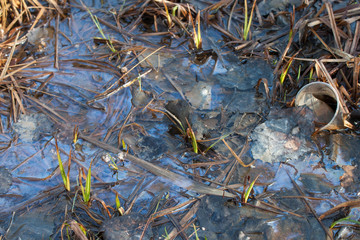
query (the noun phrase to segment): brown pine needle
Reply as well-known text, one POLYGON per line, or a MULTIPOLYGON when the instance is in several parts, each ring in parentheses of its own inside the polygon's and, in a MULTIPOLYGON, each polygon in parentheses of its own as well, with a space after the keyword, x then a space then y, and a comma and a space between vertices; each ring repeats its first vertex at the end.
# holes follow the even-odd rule
POLYGON ((233 150, 227 143, 224 138, 223 140, 222 138, 222 140, 227 147, 235 158, 241 165, 241 166, 245 167, 249 167, 253 165, 254 161, 253 161, 249 164, 246 165, 241 159, 233 150))

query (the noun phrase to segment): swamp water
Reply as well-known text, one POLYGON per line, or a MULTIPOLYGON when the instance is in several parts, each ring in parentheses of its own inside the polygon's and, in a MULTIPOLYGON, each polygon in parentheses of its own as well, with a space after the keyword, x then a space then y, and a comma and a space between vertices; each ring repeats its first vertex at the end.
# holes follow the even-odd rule
MULTIPOLYGON (((262 87, 259 94, 254 87, 260 78, 268 79, 271 89, 272 67, 267 61, 254 57, 243 61, 231 52, 222 52, 222 35, 210 29, 204 30, 204 49, 216 49, 213 55, 200 64, 196 64, 180 44, 180 39, 171 39, 170 49, 156 53, 141 63, 142 70, 135 70, 126 77, 126 81, 136 80, 133 84, 104 99, 93 102, 91 100, 123 76, 120 68, 101 59, 109 52, 108 46, 94 44, 92 37, 100 35, 86 11, 72 6, 69 20, 60 22, 59 28, 67 37, 59 36, 59 69, 43 63, 28 73, 47 72, 47 76, 33 81, 38 86, 48 81, 43 91, 51 94, 33 93, 27 100, 29 107, 27 114, 22 116, 0 136, 2 145, 0 175, 0 234, 7 239, 59 239, 74 219, 83 225, 92 238, 117 239, 164 238, 167 233, 173 236, 191 219, 182 221, 189 212, 194 211, 199 239, 326 239, 324 230, 301 199, 293 181, 300 187, 318 216, 358 192, 359 138, 345 133, 321 134, 315 139, 310 137, 314 129, 311 112, 300 108, 282 109, 271 104, 262 87), (252 200, 247 204, 240 204, 238 199, 199 194, 196 187, 189 190, 190 183, 155 175, 126 159, 125 153, 129 148, 130 154, 194 181, 199 181, 214 188, 226 186, 228 193, 238 195, 243 189, 244 179, 248 177, 252 181, 257 177, 252 200), (205 154, 195 154, 190 141, 185 141, 178 128, 188 127, 186 119, 193 130, 197 140, 216 139, 209 142, 199 140, 199 147, 203 151, 223 135, 227 143, 246 165, 252 163, 253 167, 243 167, 236 161, 226 145, 220 141, 205 154), (78 179, 79 168, 88 169, 91 161, 93 205, 88 209, 81 201, 78 179), (73 151, 70 173, 72 192, 65 193, 59 171, 54 136, 58 141, 63 161, 67 162, 69 150, 73 151), (76 144, 71 143, 76 125, 83 135, 117 147, 122 154, 111 153, 80 138, 76 144), (148 220, 155 212, 175 207, 175 212, 155 219, 149 226, 148 220), (117 194, 126 215, 120 216, 114 208, 117 194), (180 121, 170 121, 165 112, 176 117, 180 121), (147 69, 152 70, 139 79, 135 79, 147 69), (112 157, 119 170, 110 166, 112 157), (111 217, 102 204, 109 206, 111 217)), ((25 50, 51 63, 54 51, 53 32, 55 20, 33 31, 42 41, 28 41, 25 50)), ((141 43, 139 39, 126 39, 104 27, 109 34, 124 43, 123 49, 131 55, 131 47, 141 43)), ((108 2, 96 14, 111 21, 109 10, 115 3, 108 2)), ((156 49, 164 38, 152 37, 153 49, 138 57, 139 62, 156 49)), ((178 235, 179 239, 189 236, 194 230, 191 226, 178 235)), ((322 221, 328 227, 333 221, 333 217, 322 221)), ((101 8, 89 2, 88 7, 101 8)), ((142 33, 134 29, 133 35, 142 33)))

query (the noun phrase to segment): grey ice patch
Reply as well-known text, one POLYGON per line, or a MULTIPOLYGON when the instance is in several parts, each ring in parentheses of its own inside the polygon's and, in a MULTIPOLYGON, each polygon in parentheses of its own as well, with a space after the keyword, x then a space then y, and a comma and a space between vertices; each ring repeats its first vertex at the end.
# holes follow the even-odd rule
POLYGON ((0 194, 2 194, 6 193, 11 186, 12 184, 12 176, 10 172, 5 168, 4 167, 0 167, 0 194))
POLYGON ((50 133, 52 129, 53 124, 52 123, 44 114, 38 114, 32 113, 34 114, 22 115, 21 115, 18 121, 19 122, 14 123, 13 126, 14 131, 18 134, 20 139, 25 142, 30 142, 35 141, 39 139, 41 134, 48 133, 50 133))
MULTIPOLYGON (((308 141, 311 134, 311 124, 307 125, 301 122, 299 127, 299 122, 304 118, 300 115, 296 115, 296 113, 287 111, 289 114, 276 119, 269 119, 255 128, 251 136, 253 141, 251 151, 253 158, 272 163, 277 162, 291 160, 302 160, 306 154, 309 154, 313 151, 312 144, 308 141)), ((279 115, 284 114, 279 111, 279 115)), ((274 117, 276 114, 272 114, 274 117)))

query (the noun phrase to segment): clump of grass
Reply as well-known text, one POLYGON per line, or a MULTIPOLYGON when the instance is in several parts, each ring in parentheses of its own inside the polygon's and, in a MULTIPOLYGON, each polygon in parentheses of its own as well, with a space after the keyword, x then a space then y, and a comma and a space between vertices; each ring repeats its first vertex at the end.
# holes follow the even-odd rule
POLYGON ((59 151, 57 140, 55 137, 55 142, 57 157, 59 165, 60 172, 63 180, 64 186, 67 191, 70 191, 70 181, 69 177, 71 161, 71 148, 69 154, 68 166, 68 170, 67 175, 65 172, 61 157, 59 151))
POLYGON ((202 39, 201 34, 200 17, 200 11, 198 11, 198 13, 196 17, 196 21, 194 24, 193 18, 191 14, 191 11, 189 6, 188 5, 189 17, 192 24, 193 30, 193 34, 192 39, 196 48, 196 50, 201 50, 202 48, 202 39), (197 29, 195 25, 195 24, 197 24, 197 29))
POLYGON ((247 0, 245 0, 244 3, 245 16, 244 23, 243 36, 243 40, 247 41, 248 34, 249 34, 252 21, 254 9, 255 9, 256 0, 254 0, 250 15, 249 19, 248 16, 248 9, 247 0))
POLYGON ((86 204, 89 204, 90 199, 91 185, 91 174, 92 160, 91 162, 88 171, 85 184, 85 189, 83 186, 82 182, 82 178, 86 179, 85 178, 85 174, 83 168, 79 173, 79 183, 81 188, 82 196, 83 194, 83 199, 86 204))

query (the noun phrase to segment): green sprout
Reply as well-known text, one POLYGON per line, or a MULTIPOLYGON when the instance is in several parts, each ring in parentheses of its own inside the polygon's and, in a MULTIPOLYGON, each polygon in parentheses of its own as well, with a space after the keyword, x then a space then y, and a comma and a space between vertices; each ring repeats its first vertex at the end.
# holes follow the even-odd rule
POLYGON ((313 77, 313 68, 311 68, 309 76, 309 82, 311 82, 313 77))
POLYGON ((339 219, 339 220, 333 222, 330 227, 331 229, 335 227, 335 225, 336 225, 343 222, 350 222, 354 223, 358 225, 360 225, 360 222, 349 218, 353 217, 351 216, 347 216, 347 217, 339 219))
POLYGON ((71 157, 71 148, 70 150, 68 164, 68 172, 66 175, 63 165, 62 160, 60 155, 58 145, 57 140, 55 137, 55 142, 57 157, 59 165, 60 172, 63 180, 64 186, 67 191, 70 191, 70 182, 69 175, 70 171, 71 157))
POLYGON ((116 195, 116 199, 115 197, 116 207, 117 211, 119 212, 121 216, 123 215, 125 211, 123 207, 121 207, 121 205, 117 192, 116 195))
POLYGON ((188 123, 187 136, 190 137, 193 149, 194 152, 197 153, 198 153, 198 146, 195 134, 189 123, 187 119, 186 118, 187 125, 188 123))
POLYGON ((292 60, 291 58, 287 65, 285 65, 285 66, 282 70, 280 78, 280 82, 282 85, 284 81, 290 67, 293 61, 293 57, 292 60))
POLYGON ((175 18, 176 14, 177 9, 178 11, 178 6, 177 5, 173 7, 172 10, 172 14, 175 18))
MULTIPOLYGON (((83 187, 82 180, 82 176, 83 178, 85 174, 80 172, 79 175, 79 182, 81 189, 83 197, 84 202, 87 204, 88 204, 90 200, 91 182, 91 174, 92 160, 91 162, 88 171, 86 179, 85 188, 83 187)), ((83 169, 82 170, 83 172, 83 169)))
POLYGON ((247 203, 248 199, 253 188, 255 183, 259 176, 259 174, 251 183, 249 187, 247 189, 244 195, 244 203, 247 203))
POLYGON ((230 133, 229 133, 227 134, 226 134, 222 136, 216 141, 207 148, 204 152, 205 153, 211 149, 213 147, 219 142, 221 141, 230 135, 230 133))
POLYGON ((116 171, 118 170, 118 168, 113 157, 109 154, 107 154, 107 155, 111 161, 112 162, 107 165, 109 166, 111 170, 116 171))
POLYGON ((299 65, 297 79, 297 83, 299 81, 301 73, 301 65, 299 65))
POLYGON ((194 223, 193 224, 195 235, 196 240, 200 240, 199 239, 197 232, 197 229, 194 223))
MULTIPOLYGON (((194 25, 194 22, 191 14, 190 14, 189 15, 190 20, 192 24, 193 30, 193 41, 197 50, 200 50, 202 47, 201 27, 200 24, 200 11, 198 11, 198 13, 196 17, 196 22, 194 25), (197 31, 195 25, 197 23, 197 31)), ((188 9, 189 13, 191 13, 189 6, 188 5, 188 9)))
POLYGON ((86 8, 88 12, 89 13, 92 20, 96 26, 98 30, 102 36, 102 39, 107 40, 107 45, 112 52, 115 53, 116 51, 116 49, 115 49, 109 36, 107 38, 105 35, 102 29, 99 21, 97 17, 91 13, 91 11, 87 8, 86 8))
POLYGON ((168 23, 168 27, 171 28, 173 23, 172 24, 172 20, 168 10, 167 6, 165 2, 165 0, 163 0, 164 8, 165 8, 166 16, 168 23))
POLYGON ((250 18, 248 20, 248 11, 247 0, 244 1, 245 14, 244 25, 243 36, 243 40, 245 40, 246 42, 249 33, 252 21, 254 9, 255 9, 256 0, 253 3, 252 9, 250 14, 250 18))

